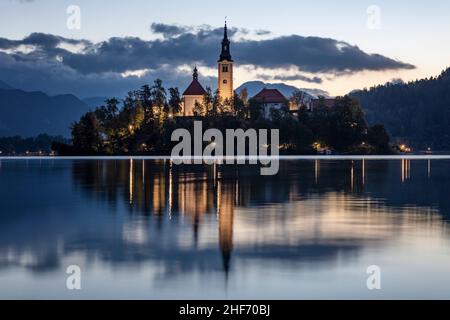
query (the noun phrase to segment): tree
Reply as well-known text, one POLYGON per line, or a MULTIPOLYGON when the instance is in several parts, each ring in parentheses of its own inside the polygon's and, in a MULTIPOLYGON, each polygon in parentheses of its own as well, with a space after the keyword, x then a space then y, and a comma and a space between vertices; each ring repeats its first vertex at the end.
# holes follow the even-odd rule
MULTIPOLYGON (((142 89, 135 94, 138 96, 138 100, 144 110, 145 119, 145 123, 153 119, 154 112, 153 108, 152 95, 152 87, 151 89, 149 85, 145 85, 140 88, 142 89)), ((128 96, 133 100, 134 100, 133 97, 128 96)))
POLYGON ((351 94, 358 99, 365 111, 368 123, 372 125, 379 123, 383 123, 390 134, 397 140, 404 142, 417 149, 426 149, 431 146, 434 150, 449 150, 450 144, 450 96, 448 88, 450 87, 450 69, 446 69, 440 76, 405 83, 397 81, 373 87, 368 89, 355 92, 351 94))
POLYGON ((101 134, 101 128, 100 123, 96 116, 95 112, 89 112, 83 116, 82 116, 79 122, 74 124, 72 128, 72 138, 74 146, 82 153, 93 154, 101 152, 103 149, 103 140, 101 134))
MULTIPOLYGON (((234 115, 241 119, 246 119, 248 116, 248 111, 247 113, 248 107, 246 104, 247 103, 248 105, 248 100, 246 103, 242 98, 242 97, 246 100, 245 95, 239 94, 241 95, 234 95, 233 101, 234 115)), ((243 89, 243 91, 245 90, 247 89, 243 89)))
POLYGON ((197 101, 195 101, 194 109, 193 110, 194 116, 201 116, 205 115, 205 108, 203 104, 197 101))
POLYGON ((247 88, 246 87, 242 89, 239 94, 238 97, 247 108, 249 101, 249 96, 247 88))
POLYGON ((335 107, 332 108, 330 128, 330 133, 327 140, 329 144, 339 151, 345 151, 350 146, 361 144, 364 140, 367 134, 367 124, 365 120, 364 114, 357 100, 348 96, 344 96, 344 97, 336 99, 335 107))
POLYGON ((223 115, 229 115, 233 114, 233 100, 228 98, 219 104, 219 113, 223 115))
MULTIPOLYGON (((203 95, 203 99, 201 103, 201 112, 199 112, 199 116, 200 115, 214 116, 217 115, 217 110, 216 106, 214 102, 214 97, 212 93, 212 91, 210 87, 206 87, 205 94, 203 95)), ((200 111, 200 108, 199 110, 196 111, 200 111)))
POLYGON ((169 88, 169 103, 168 101, 169 107, 169 111, 172 115, 176 115, 181 113, 182 109, 182 101, 179 90, 178 88, 169 88))
POLYGON ((377 124, 369 128, 367 138, 368 136, 368 143, 372 145, 376 148, 377 148, 378 152, 388 152, 390 149, 389 145, 390 139, 390 137, 383 124, 377 124))
POLYGON ((262 117, 264 115, 262 114, 263 110, 261 104, 254 100, 255 99, 250 99, 249 102, 249 108, 250 118, 253 122, 256 121, 262 117))
POLYGON ((298 110, 304 106, 305 98, 305 93, 299 90, 295 90, 289 99, 290 109, 294 110, 298 110))
POLYGON ((331 115, 332 111, 322 103, 318 102, 320 103, 311 111, 310 115, 306 117, 303 111, 299 113, 299 121, 310 128, 313 133, 314 137, 316 141, 320 141, 327 144, 330 140, 331 132, 331 115))
MULTIPOLYGON (((383 126, 375 126, 368 130, 364 114, 357 101, 347 96, 337 99, 334 108, 327 107, 323 98, 319 102, 318 106, 311 111, 302 106, 299 111, 298 119, 291 115, 288 105, 271 111, 271 117, 264 117, 261 104, 252 99, 246 102, 246 93, 236 94, 233 99, 222 101, 217 91, 213 94, 208 87, 202 101, 195 102, 194 115, 203 117, 203 129, 215 128, 223 132, 227 129, 280 129, 280 152, 308 154, 314 152, 312 145, 317 141, 340 152, 371 152, 376 149, 380 152, 389 152, 389 136, 383 126)), ((116 98, 107 100, 106 105, 84 115, 72 128, 74 148, 58 145, 58 151, 74 154, 167 154, 173 145, 170 138, 174 130, 180 128, 192 129, 195 120, 189 117, 173 120, 169 118, 169 114, 178 114, 181 110, 181 98, 177 88, 170 88, 168 102, 166 96, 166 92, 161 80, 155 80, 153 87, 143 86, 141 90, 129 92, 123 101, 123 108, 119 108, 119 102, 116 98)), ((301 92, 292 98, 301 101, 301 92)), ((32 142, 24 141, 24 147, 32 142)), ((431 128, 431 132, 437 129, 431 128)))
POLYGON ((153 106, 153 111, 160 119, 164 116, 164 112, 167 111, 166 106, 167 106, 166 95, 166 91, 162 84, 162 80, 157 78, 154 82, 154 84, 151 88, 151 95, 153 106))
POLYGON ((120 102, 115 98, 111 98, 113 99, 108 99, 104 102, 106 102, 106 106, 102 106, 96 109, 95 112, 96 115, 98 120, 103 124, 105 124, 114 119, 117 115, 119 110, 118 106, 120 102))

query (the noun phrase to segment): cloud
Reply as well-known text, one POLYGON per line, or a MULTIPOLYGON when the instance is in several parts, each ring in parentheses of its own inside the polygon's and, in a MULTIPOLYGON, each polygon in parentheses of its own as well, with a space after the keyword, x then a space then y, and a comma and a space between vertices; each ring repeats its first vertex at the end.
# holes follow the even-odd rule
POLYGON ((271 31, 265 30, 259 29, 261 30, 257 30, 256 29, 255 34, 261 36, 266 35, 270 35, 271 33, 271 31))
MULTIPOLYGON (((64 65, 57 60, 18 60, 5 53, 0 53, 0 72, 1 78, 14 87, 32 91, 42 91, 52 94, 72 93, 80 97, 105 96, 115 96, 122 99, 129 90, 134 90, 147 83, 152 84, 153 80, 158 78, 163 79, 165 87, 178 86, 186 86, 192 79, 192 71, 186 71, 166 65, 155 69, 147 70, 140 76, 140 72, 136 70, 130 70, 123 73, 108 72, 83 74, 69 67, 64 65)), ((201 76, 202 83, 206 86, 212 86, 216 83, 216 79, 209 77, 201 76)))
MULTIPOLYGON (((206 67, 215 68, 220 50, 220 44, 224 29, 207 26, 192 27, 157 23, 152 23, 151 28, 153 33, 161 35, 162 38, 147 41, 136 37, 115 37, 96 43, 86 40, 69 39, 55 35, 39 33, 33 33, 21 40, 0 39, 0 74, 13 84, 20 83, 24 86, 30 86, 29 82, 39 80, 38 84, 48 83, 49 88, 62 88, 67 85, 65 92, 79 91, 87 95, 88 88, 80 90, 88 85, 92 91, 131 85, 127 89, 133 89, 132 85, 158 76, 176 85, 184 86, 191 76, 189 72, 182 72, 178 68, 184 65, 190 66, 196 64, 206 67), (68 50, 69 45, 78 50, 68 50), (131 76, 124 78, 124 74, 131 76), (140 77, 132 75, 145 75, 140 77)), ((299 80, 319 84, 323 81, 315 74, 336 76, 345 73, 354 73, 366 70, 379 71, 405 69, 414 69, 413 65, 386 57, 379 54, 367 54, 358 47, 345 42, 326 38, 291 35, 261 40, 240 39, 232 41, 232 54, 237 64, 260 67, 266 70, 275 69, 295 69, 299 71, 297 75, 279 73, 271 78, 283 81, 299 80), (299 72, 305 72, 314 76, 306 76, 299 72)), ((247 29, 229 28, 230 38, 239 34, 249 34, 247 29)), ((258 30, 256 34, 269 34, 263 30, 258 30)), ((214 79, 208 78, 207 83, 214 83, 214 79)))
POLYGON ((265 81, 271 81, 275 80, 282 81, 301 81, 309 83, 320 84, 323 82, 323 79, 319 77, 315 76, 313 77, 309 77, 301 74, 289 75, 276 75, 262 74, 258 74, 257 77, 258 78, 265 81))
POLYGON ((153 23, 151 26, 151 30, 152 32, 157 34, 161 34, 165 37, 170 37, 182 34, 190 30, 188 27, 183 26, 171 25, 160 23, 153 23))
POLYGON ((369 54, 364 52, 356 46, 351 45, 345 42, 327 38, 311 37, 304 37, 296 35, 291 35, 265 40, 257 41, 255 40, 242 42, 237 45, 241 61, 252 64, 268 68, 274 68, 295 66, 303 71, 315 73, 351 73, 368 70, 375 71, 380 71, 402 69, 415 69, 413 65, 395 60, 378 54, 369 54))

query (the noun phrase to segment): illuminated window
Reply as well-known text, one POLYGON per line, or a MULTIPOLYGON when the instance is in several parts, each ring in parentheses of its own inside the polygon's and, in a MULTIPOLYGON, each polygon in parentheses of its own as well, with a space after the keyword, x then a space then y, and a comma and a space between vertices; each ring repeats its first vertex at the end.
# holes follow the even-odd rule
POLYGON ((227 73, 228 71, 228 65, 224 65, 226 64, 222 65, 222 71, 223 73, 227 73))

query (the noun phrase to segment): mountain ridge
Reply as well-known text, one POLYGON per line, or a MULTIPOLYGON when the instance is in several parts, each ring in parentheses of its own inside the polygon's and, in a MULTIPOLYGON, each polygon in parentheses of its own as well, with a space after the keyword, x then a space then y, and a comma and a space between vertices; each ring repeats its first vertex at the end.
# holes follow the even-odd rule
POLYGON ((90 109, 88 105, 72 94, 65 94, 52 96, 40 91, 34 91, 30 92, 13 88, 11 89, 0 89, 0 136, 13 136, 17 135, 26 137, 31 136, 36 136, 42 133, 53 135, 61 135, 65 137, 70 136, 70 127, 73 122, 78 121, 80 117, 90 109))
POLYGON ((294 86, 288 85, 284 83, 268 83, 261 81, 248 81, 239 86, 235 91, 239 94, 246 87, 248 91, 249 97, 253 97, 260 91, 265 88, 270 89, 276 89, 280 91, 286 98, 290 97, 294 91, 299 90, 305 93, 309 99, 317 98, 320 96, 329 97, 328 92, 320 89, 316 89, 298 88, 294 86))

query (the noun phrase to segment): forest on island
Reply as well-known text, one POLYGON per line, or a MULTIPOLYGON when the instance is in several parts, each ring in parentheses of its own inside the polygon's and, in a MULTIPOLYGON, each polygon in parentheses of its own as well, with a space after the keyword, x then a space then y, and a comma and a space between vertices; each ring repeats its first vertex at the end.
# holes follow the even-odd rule
POLYGON ((202 121, 203 129, 216 128, 223 132, 227 129, 280 129, 280 154, 315 154, 325 149, 336 153, 359 154, 388 154, 392 152, 389 142, 390 138, 383 126, 379 124, 369 127, 362 110, 357 100, 349 96, 337 98, 335 107, 331 108, 320 102, 313 110, 309 110, 302 103, 302 94, 296 91, 289 100, 298 106, 297 112, 292 112, 287 105, 280 110, 272 110, 269 118, 264 118, 261 105, 248 97, 247 91, 243 90, 231 100, 222 101, 217 93, 208 88, 202 102, 195 105, 193 117, 182 117, 182 99, 178 88, 164 88, 162 81, 157 79, 152 86, 144 85, 138 90, 132 91, 121 101, 115 98, 106 100, 105 104, 85 114, 72 127, 72 143, 55 143, 53 147, 59 155, 169 155, 176 142, 171 141, 172 132, 178 128, 184 128, 192 132, 194 121, 202 121))

